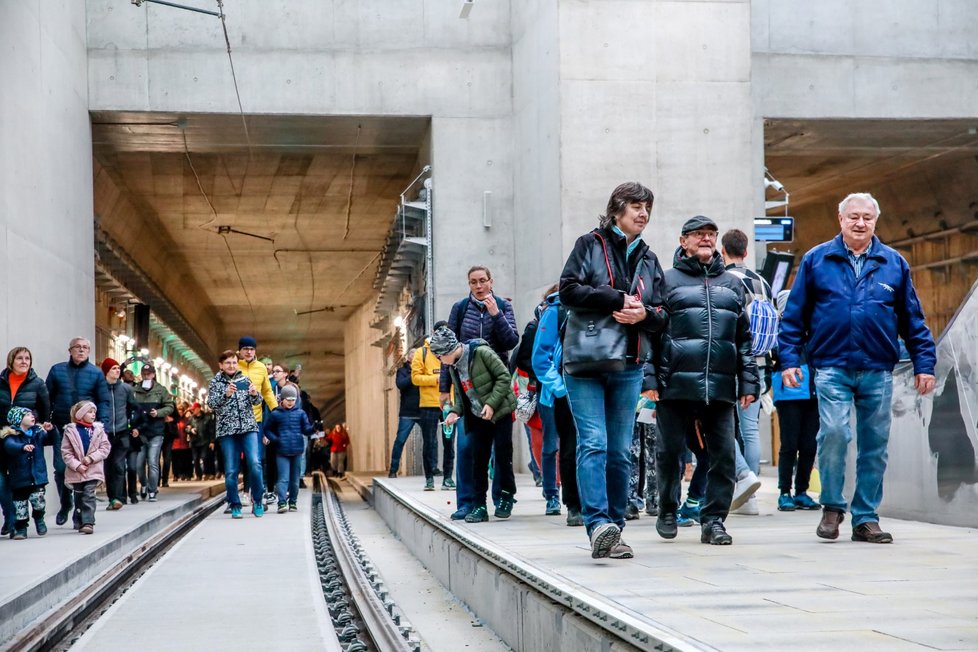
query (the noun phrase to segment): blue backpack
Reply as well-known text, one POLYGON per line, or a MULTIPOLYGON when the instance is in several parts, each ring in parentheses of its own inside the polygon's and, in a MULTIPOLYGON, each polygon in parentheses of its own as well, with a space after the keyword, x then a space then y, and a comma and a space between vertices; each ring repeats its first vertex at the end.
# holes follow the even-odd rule
POLYGON ((771 298, 771 291, 766 281, 760 277, 755 278, 736 268, 731 268, 729 272, 740 278, 745 287, 745 293, 747 300, 746 311, 750 321, 750 330, 752 337, 752 345, 751 352, 755 357, 769 354, 776 347, 779 324, 779 319, 777 310, 771 298))

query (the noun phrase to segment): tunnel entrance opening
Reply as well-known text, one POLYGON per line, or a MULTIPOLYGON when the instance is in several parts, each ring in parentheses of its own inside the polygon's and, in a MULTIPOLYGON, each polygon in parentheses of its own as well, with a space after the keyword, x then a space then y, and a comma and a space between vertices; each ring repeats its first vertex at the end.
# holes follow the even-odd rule
POLYGON ((428 162, 430 118, 424 117, 324 116, 92 112, 96 231, 101 240, 126 253, 127 261, 164 296, 181 319, 170 326, 210 364, 221 350, 237 348, 239 336, 250 335, 258 341, 258 353, 301 373, 302 386, 321 409, 327 426, 344 420, 348 364, 345 331, 350 316, 377 297, 376 278, 402 192, 428 162))

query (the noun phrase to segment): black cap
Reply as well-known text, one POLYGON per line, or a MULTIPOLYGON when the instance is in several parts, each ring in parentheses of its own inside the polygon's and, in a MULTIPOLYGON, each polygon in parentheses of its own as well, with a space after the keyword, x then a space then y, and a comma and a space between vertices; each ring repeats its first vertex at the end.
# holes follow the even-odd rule
POLYGON ((155 367, 154 366, 150 364, 146 364, 140 369, 141 373, 156 373, 155 367))
POLYGON ((698 215, 687 220, 682 227, 681 233, 685 235, 693 231, 706 228, 718 231, 718 227, 714 221, 706 216, 698 215))

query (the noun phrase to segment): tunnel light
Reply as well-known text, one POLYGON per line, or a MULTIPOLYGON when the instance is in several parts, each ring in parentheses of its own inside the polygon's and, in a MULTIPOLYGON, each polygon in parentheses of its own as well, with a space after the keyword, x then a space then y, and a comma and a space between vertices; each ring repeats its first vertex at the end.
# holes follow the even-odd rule
POLYGON ((158 357, 153 360, 154 364, 157 368, 161 368, 164 363, 164 359, 160 357, 158 357))
POLYGON ((463 0, 462 3, 459 16, 460 19, 467 19, 474 5, 474 0, 463 0))
POLYGON ((174 376, 175 376, 180 373, 179 372, 178 368, 174 366, 171 366, 170 373, 174 376))
POLYGON ((398 316, 394 318, 393 323, 394 327, 399 329, 404 327, 405 321, 404 323, 404 318, 402 316, 398 316))
POLYGON ((161 365, 161 370, 166 371, 170 370, 172 366, 171 364, 167 362, 163 362, 161 365))
POLYGON ((123 344, 127 343, 130 339, 127 335, 123 334, 122 334, 115 336, 116 343, 117 342, 123 344))
POLYGON ((139 351, 140 355, 144 357, 148 357, 150 353, 149 349, 147 348, 141 348, 139 351))

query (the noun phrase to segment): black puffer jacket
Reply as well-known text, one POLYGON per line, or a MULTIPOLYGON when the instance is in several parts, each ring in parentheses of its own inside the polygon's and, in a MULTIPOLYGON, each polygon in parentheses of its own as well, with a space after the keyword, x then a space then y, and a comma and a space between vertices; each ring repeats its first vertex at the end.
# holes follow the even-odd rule
POLYGON ((759 391, 758 369, 751 353, 751 336, 745 306, 744 286, 740 279, 725 270, 722 258, 716 253, 711 263, 705 267, 695 258, 683 256, 680 249, 674 260, 674 267, 665 273, 665 305, 669 313, 669 320, 656 345, 655 368, 661 400, 681 400, 735 403, 741 395, 753 395, 756 399, 759 391))
POLYGON ((646 309, 646 319, 638 324, 628 326, 628 354, 631 361, 642 363, 651 358, 651 336, 663 328, 667 318, 666 312, 662 309, 664 274, 656 256, 642 240, 626 258, 627 245, 625 237, 608 228, 594 230, 578 238, 561 274, 559 293, 561 304, 571 310, 579 309, 609 314, 623 308, 625 294, 640 294, 646 309), (607 247, 607 262, 598 236, 603 237, 607 247), (609 263, 614 279, 609 278, 608 267, 609 263))
POLYGON ((13 400, 11 398, 11 390, 9 380, 10 369, 4 369, 0 374, 0 426, 7 425, 7 414, 10 408, 16 406, 29 408, 34 411, 38 424, 47 421, 51 418, 51 405, 47 387, 44 382, 33 369, 29 370, 25 379, 20 386, 13 400))

